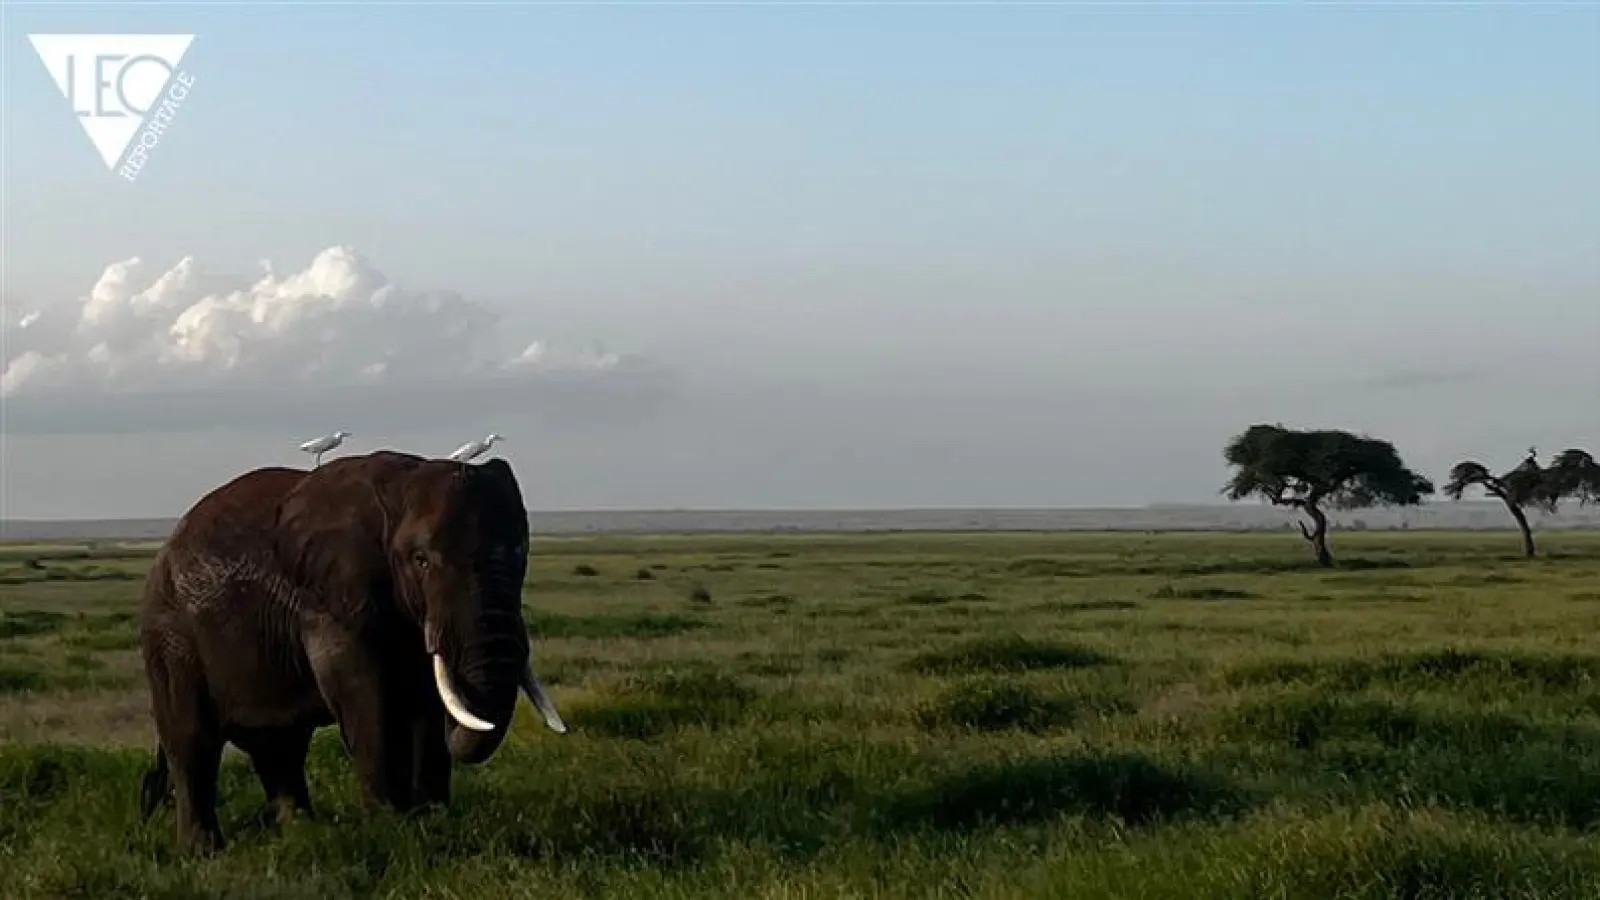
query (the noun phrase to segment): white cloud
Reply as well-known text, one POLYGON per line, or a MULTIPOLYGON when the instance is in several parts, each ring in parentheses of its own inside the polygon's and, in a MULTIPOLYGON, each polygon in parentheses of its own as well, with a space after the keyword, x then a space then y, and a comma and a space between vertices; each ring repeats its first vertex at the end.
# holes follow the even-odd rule
MULTIPOLYGON (((373 408, 404 409, 406 396, 426 397, 447 407, 463 399, 506 406, 552 385, 568 410, 579 407, 608 384, 623 383, 633 397, 659 394, 665 374, 636 358, 594 349, 556 348, 530 336, 507 335, 494 308, 447 291, 418 291, 398 286, 353 249, 339 245, 322 251, 302 270, 280 276, 269 261, 254 279, 209 272, 189 256, 162 273, 136 258, 109 265, 87 296, 36 308, 5 308, 0 394, 7 404, 13 428, 55 430, 51 415, 102 421, 117 430, 135 429, 142 414, 171 427, 192 416, 173 412, 173 402, 211 423, 233 406, 304 408, 308 402, 335 416, 373 408)), ((92 428, 94 421, 74 421, 70 430, 92 428)), ((464 410, 434 409, 430 413, 459 416, 464 410)))
POLYGON ((189 256, 155 277, 138 257, 109 265, 88 296, 38 309, 9 311, 0 396, 18 397, 37 392, 80 391, 138 392, 178 388, 256 387, 268 379, 280 385, 315 384, 324 387, 382 383, 429 383, 553 371, 605 371, 625 362, 615 353, 557 351, 537 341, 503 344, 498 315, 487 306, 449 292, 412 291, 395 284, 351 248, 338 246, 320 252, 304 270, 278 277, 268 262, 255 282, 207 273, 189 256))

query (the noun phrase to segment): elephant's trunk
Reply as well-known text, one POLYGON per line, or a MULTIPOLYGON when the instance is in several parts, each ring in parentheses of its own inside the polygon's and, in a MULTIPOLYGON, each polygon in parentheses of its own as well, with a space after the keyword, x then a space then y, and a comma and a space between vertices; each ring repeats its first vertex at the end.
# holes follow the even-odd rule
POLYGON ((473 731, 454 723, 451 724, 448 735, 448 746, 451 757, 457 762, 466 765, 478 765, 488 760, 500 746, 509 732, 510 722, 496 726, 493 731, 473 731))
MULTIPOLYGON (((488 730, 474 730, 457 721, 449 729, 448 744, 452 758, 465 765, 477 765, 489 759, 499 747, 509 732, 509 720, 488 730)), ((568 729, 530 665, 526 670, 521 688, 542 715, 548 727, 559 733, 565 733, 568 729)))
POLYGON ((479 732, 490 732, 510 722, 518 691, 522 688, 527 670, 527 637, 521 630, 521 617, 512 613, 498 612, 489 617, 501 620, 493 623, 477 622, 467 642, 443 641, 443 646, 430 642, 434 679, 439 695, 452 719, 461 726, 479 732))
POLYGON ((426 622, 427 649, 432 655, 437 689, 451 720, 448 740, 451 754, 459 762, 470 764, 486 761, 501 745, 509 729, 519 692, 526 692, 551 729, 561 733, 567 729, 530 665, 529 639, 522 613, 521 590, 526 558, 497 546, 474 561, 466 583, 438 620, 426 622))

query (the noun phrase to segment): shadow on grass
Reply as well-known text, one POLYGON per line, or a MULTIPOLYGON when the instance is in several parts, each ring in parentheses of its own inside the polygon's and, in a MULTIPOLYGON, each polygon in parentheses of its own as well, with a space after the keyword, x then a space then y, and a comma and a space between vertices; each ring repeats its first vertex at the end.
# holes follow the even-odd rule
POLYGON ((1076 601, 1062 600, 1040 602, 1025 608, 1029 611, 1064 613, 1111 611, 1126 611, 1140 609, 1140 604, 1134 601, 1110 599, 1077 600, 1076 601))
POLYGON ((81 785, 90 780, 97 780, 111 772, 126 773, 131 754, 62 746, 44 746, 28 747, 14 745, 0 748, 0 793, 10 801, 29 803, 51 802, 59 798, 76 784, 81 785))
POLYGON ((1090 649, 1062 642, 1038 641, 1019 636, 976 639, 940 649, 923 652, 903 663, 903 670, 938 675, 990 672, 994 673, 1019 672, 1034 670, 1083 668, 1111 663, 1113 659, 1090 649))
MULTIPOLYGON (((309 771, 317 817, 286 828, 260 828, 255 817, 263 798, 243 760, 225 760, 221 786, 228 852, 255 861, 263 851, 284 871, 325 873, 330 884, 364 895, 378 891, 390 871, 411 872, 472 857, 498 857, 583 866, 636 865, 668 871, 707 863, 732 843, 761 847, 788 861, 805 864, 845 841, 874 840, 886 846, 922 836, 1081 816, 1142 826, 1180 817, 1224 815, 1245 805, 1239 791, 1204 773, 1128 754, 1073 754, 959 766, 918 754, 897 743, 828 739, 798 742, 760 737, 741 743, 712 770, 690 766, 669 749, 636 745, 587 748, 584 757, 510 746, 499 765, 456 778, 453 803, 446 811, 409 817, 361 810, 347 763, 326 730, 314 745, 309 771)), ((0 813, 0 840, 25 834, 53 851, 69 840, 81 849, 92 847, 104 873, 122 872, 132 889, 150 873, 135 860, 177 862, 170 806, 141 826, 135 804, 139 773, 148 763, 147 753, 0 746, 0 789, 9 800, 0 813)), ((60 875, 83 888, 107 888, 91 868, 60 875)), ((178 864, 172 870, 202 875, 209 867, 178 864)))
POLYGON ((765 593, 746 597, 736 600, 735 604, 742 607, 771 609, 774 613, 785 614, 795 601, 792 596, 781 593, 765 593))
POLYGON ((1021 557, 1008 562, 1004 567, 1003 572, 1009 575, 1027 578, 1064 578, 1093 576, 1099 572, 1047 557, 1021 557))
POLYGON ((550 795, 518 784, 474 800, 490 807, 474 814, 484 821, 509 823, 504 829, 475 828, 457 835, 470 844, 455 851, 474 854, 497 849, 480 844, 487 839, 519 856, 547 860, 588 860, 597 856, 630 859, 663 869, 702 863, 730 841, 766 846, 783 858, 801 863, 815 858, 831 844, 867 835, 889 843, 928 833, 959 832, 1078 815, 1142 826, 1180 817, 1229 815, 1249 805, 1239 790, 1209 775, 1154 762, 1139 755, 1064 755, 962 767, 927 776, 931 762, 894 745, 837 741, 797 744, 762 741, 738 764, 738 777, 715 784, 686 782, 677 769, 652 765, 550 795))
POLYGON ((573 708, 564 715, 576 728, 611 737, 645 740, 657 737, 679 728, 696 726, 711 728, 725 727, 739 721, 758 694, 734 677, 712 671, 660 672, 632 679, 614 694, 602 701, 573 708))
POLYGON ((1009 681, 973 681, 951 687, 936 699, 916 711, 917 724, 929 731, 949 729, 996 732, 995 731, 1017 730, 1039 733, 1071 724, 1079 714, 1076 705, 1063 698, 1046 695, 1029 686, 1009 681))
POLYGON ((1500 572, 1490 572, 1475 578, 1470 575, 1460 575, 1449 583, 1469 587, 1485 585, 1508 585, 1525 583, 1526 579, 1519 576, 1500 572))
POLYGON ((1317 661, 1277 660, 1234 667, 1226 672, 1223 680, 1234 686, 1307 683, 1322 684, 1339 691, 1360 691, 1377 685, 1416 690, 1443 685, 1457 685, 1468 677, 1504 683, 1508 689, 1567 691, 1600 680, 1600 655, 1522 653, 1445 649, 1362 658, 1350 657, 1317 661))
POLYGON ((1347 571, 1362 571, 1407 569, 1415 567, 1413 563, 1404 559, 1386 557, 1380 558, 1370 558, 1352 557, 1336 561, 1335 567, 1347 571))
POLYGON ((661 638, 685 633, 707 627, 704 621, 688 615, 647 613, 625 614, 601 614, 574 616, 525 609, 525 620, 530 634, 536 638, 633 638, 640 639, 661 638))
POLYGON ((1532 729, 1511 716, 1488 713, 1428 715, 1378 699, 1332 696, 1316 693, 1304 693, 1246 704, 1234 711, 1229 733, 1237 739, 1253 742, 1279 743, 1304 750, 1339 741, 1371 741, 1387 747, 1412 747, 1424 744, 1475 749, 1501 746, 1528 738, 1532 729))
POLYGON ((739 667, 743 672, 760 677, 791 677, 804 671, 804 663, 802 658, 794 654, 788 654, 745 651, 737 657, 739 667))
POLYGON ((1524 823, 1588 829, 1600 823, 1600 732, 1588 727, 1536 725, 1509 715, 1471 710, 1435 709, 1371 699, 1301 693, 1250 703, 1226 716, 1225 731, 1242 747, 1278 747, 1287 753, 1275 768, 1339 793, 1355 792, 1365 799, 1404 799, 1408 805, 1433 804, 1463 808, 1524 823))
MULTIPOLYGON (((1301 573, 1326 573, 1331 571, 1318 566, 1310 556, 1285 555, 1252 557, 1233 556, 1209 561, 1199 561, 1178 559, 1170 562, 1132 562, 1126 565, 1110 565, 1101 568, 1096 574, 1125 574, 1183 576, 1234 575, 1267 575, 1301 573)), ((1350 557, 1337 559, 1334 571, 1356 571, 1410 569, 1422 564, 1410 559, 1383 557, 1373 558, 1350 557)))
POLYGON ((990 599, 986 594, 974 591, 959 593, 948 592, 940 589, 922 589, 908 593, 900 599, 901 603, 919 606, 934 606, 960 602, 985 602, 990 599))
POLYGON ((504 852, 527 859, 592 864, 599 859, 670 870, 703 863, 730 842, 762 845, 788 860, 814 860, 830 843, 848 838, 858 822, 892 797, 882 786, 896 773, 915 768, 916 758, 899 746, 836 741, 795 743, 760 738, 728 764, 738 766, 737 776, 710 782, 696 779, 671 752, 638 751, 624 764, 567 773, 567 779, 587 782, 539 785, 526 779, 469 789, 461 795, 476 808, 452 824, 452 856, 504 852), (474 825, 469 819, 498 823, 493 829, 474 825))
POLYGON ((1250 804, 1240 791, 1216 777, 1189 768, 1164 765, 1138 754, 1115 753, 1102 755, 1072 754, 1005 763, 980 764, 939 778, 930 785, 903 797, 893 806, 890 821, 900 828, 928 827, 962 831, 985 827, 1031 823, 1069 814, 1116 819, 1131 825, 1144 825, 1185 815, 1222 816, 1238 812, 1250 804))
POLYGON ((1150 597, 1158 599, 1180 599, 1210 601, 1250 599, 1257 595, 1245 590, 1214 586, 1204 586, 1186 587, 1167 584, 1151 592, 1150 597))
MULTIPOLYGON (((102 804, 111 796, 127 802, 126 812, 131 816, 136 796, 139 770, 148 760, 135 751, 111 751, 68 746, 0 744, 0 817, 0 849, 17 839, 25 840, 38 829, 40 819, 54 807, 74 799, 102 804)), ((96 822, 127 822, 127 816, 102 814, 93 817, 96 822)))

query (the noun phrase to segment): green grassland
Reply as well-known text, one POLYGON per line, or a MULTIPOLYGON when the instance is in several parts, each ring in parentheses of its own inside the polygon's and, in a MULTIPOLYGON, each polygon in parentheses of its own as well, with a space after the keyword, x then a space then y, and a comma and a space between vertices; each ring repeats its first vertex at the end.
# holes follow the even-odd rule
POLYGON ((0 548, 0 895, 20 897, 708 897, 739 898, 907 897, 1380 898, 1600 897, 1600 534, 1544 534, 1541 560, 1518 560, 1515 534, 1336 533, 1337 569, 1314 569, 1299 538, 1285 535, 764 535, 537 540, 524 594, 537 666, 573 731, 554 735, 524 702, 510 741, 486 767, 458 770, 452 809, 413 817, 364 813, 336 731, 320 732, 310 774, 317 819, 260 825, 261 791, 242 756, 224 761, 222 821, 231 844, 217 857, 192 860, 174 851, 171 807, 141 825, 135 800, 153 740, 136 643, 136 604, 149 547, 0 548))

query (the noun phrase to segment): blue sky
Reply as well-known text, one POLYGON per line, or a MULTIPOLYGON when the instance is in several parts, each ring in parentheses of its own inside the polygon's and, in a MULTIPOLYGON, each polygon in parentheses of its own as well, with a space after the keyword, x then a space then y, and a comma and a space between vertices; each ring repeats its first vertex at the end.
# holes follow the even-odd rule
MULTIPOLYGON (((1462 383, 1434 419, 1416 417, 1415 398, 1330 396, 1324 384, 1396 373, 1471 371, 1512 393, 1532 391, 1532 362, 1561 367, 1541 393, 1600 391, 1600 10, 1595 4, 1059 6, 134 6, 5 8, 7 295, 25 302, 85 294, 106 264, 136 254, 168 267, 185 253, 244 270, 264 256, 296 269, 328 245, 351 244, 397 282, 478 296, 544 336, 643 354, 682 375, 702 418, 736 432, 745 386, 804 392, 817 430, 830 430, 828 391, 900 410, 919 384, 934 445, 1016 397, 1015 422, 985 424, 997 437, 873 504, 983 503, 984 497, 940 493, 975 467, 1018 470, 1008 438, 1049 398, 1114 384, 1154 434, 1203 394, 1250 404, 1218 409, 1187 454, 1199 460, 1165 485, 1145 486, 1134 467, 1085 487, 1057 484, 1045 469, 1022 471, 989 502, 1138 502, 1215 496, 1217 438, 1252 416, 1395 428, 1431 453, 1516 454, 1532 440, 1593 440, 1600 422, 1559 397, 1502 433, 1460 420, 1486 387, 1462 383), (26 42, 27 32, 182 31, 198 35, 183 65, 198 83, 145 173, 130 186, 102 166, 26 42)), ((781 491, 753 463, 743 485, 667 466, 665 453, 627 463, 654 473, 650 488, 599 489, 592 503, 802 504, 845 479, 814 458, 819 488, 781 491)), ((1098 453, 1100 441, 1067 428, 1036 436, 1042 461, 1098 453)), ((660 423, 629 434, 635 444, 680 440, 660 423)), ((16 465, 43 458, 9 437, 16 465)))
MULTIPOLYGON (((746 254, 865 253, 882 260, 939 250, 1051 252, 1062 240, 1170 244, 1210 256, 1288 252, 1325 265, 1380 258, 1458 260, 1484 251, 1570 264, 1600 215, 1559 201, 1577 191, 1600 191, 1596 7, 1321 8, 1226 5, 1186 7, 624 6, 596 7, 163 6, 8 9, 12 177, 72 196, 18 189, 12 210, 48 218, 157 194, 180 211, 201 210, 220 195, 251 210, 269 243, 309 208, 357 231, 377 218, 450 217, 468 235, 522 230, 593 258, 621 239, 686 262, 746 254), (85 29, 188 30, 198 35, 186 64, 202 84, 142 190, 108 197, 89 151, 25 42, 27 31, 85 29), (1528 220, 1512 235, 1497 223, 1510 215, 1528 220)), ((174 216, 174 230, 234 242, 197 216, 174 216)), ((407 250, 406 227, 386 231, 407 250)))

